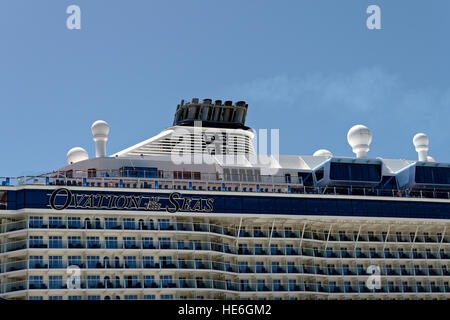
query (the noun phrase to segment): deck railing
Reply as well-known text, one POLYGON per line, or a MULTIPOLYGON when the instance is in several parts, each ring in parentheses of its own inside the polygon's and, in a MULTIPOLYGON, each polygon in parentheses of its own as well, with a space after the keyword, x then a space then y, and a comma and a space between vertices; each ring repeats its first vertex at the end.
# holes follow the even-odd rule
POLYGON ((450 191, 435 189, 381 189, 376 186, 370 187, 346 186, 305 186, 299 177, 291 177, 272 175, 255 175, 243 177, 238 175, 224 175, 216 173, 204 173, 196 176, 191 172, 186 176, 180 176, 168 171, 156 177, 131 177, 118 170, 107 170, 93 173, 81 171, 69 175, 65 172, 54 172, 49 174, 38 176, 8 177, 0 177, 0 186, 44 185, 55 186, 74 186, 104 188, 127 188, 146 189, 181 190, 208 191, 233 192, 253 192, 303 194, 330 195, 361 196, 392 197, 422 198, 450 199, 450 191))
POLYGON ((28 249, 33 250, 46 249, 65 249, 69 250, 92 249, 129 249, 131 253, 134 250, 157 250, 194 251, 198 252, 205 251, 222 253, 234 255, 263 256, 273 256, 288 257, 305 256, 330 259, 334 258, 339 259, 412 259, 434 261, 441 259, 450 260, 450 255, 447 246, 443 247, 439 246, 439 251, 436 247, 430 248, 412 248, 408 250, 402 247, 394 248, 387 248, 390 250, 377 250, 373 248, 369 250, 357 247, 353 249, 339 250, 329 247, 325 249, 313 247, 314 243, 302 247, 290 244, 283 245, 274 243, 270 245, 232 245, 223 243, 204 241, 161 241, 128 239, 120 240, 108 240, 90 239, 66 240, 60 238, 48 240, 31 236, 29 240, 22 240, 4 243, 0 244, 0 253, 10 252, 20 250, 28 249))
MULTIPOLYGON (((367 276, 371 274, 364 268, 362 262, 359 267, 342 262, 342 265, 330 264, 307 264, 312 262, 286 264, 286 262, 280 262, 261 264, 257 264, 253 261, 249 261, 238 263, 232 263, 209 260, 178 260, 154 261, 143 259, 134 259, 130 260, 124 259, 116 261, 108 258, 109 259, 79 259, 75 261, 70 261, 66 259, 55 260, 41 259, 22 260, 0 264, 0 272, 3 273, 26 270, 31 271, 63 271, 71 266, 76 266, 85 270, 112 269, 115 271, 138 272, 148 270, 161 270, 170 271, 171 269, 187 271, 216 271, 245 274, 288 274, 295 275, 344 276, 349 278, 359 276, 367 276)), ((378 265, 380 269, 380 276, 427 276, 447 279, 450 275, 450 271, 445 267, 422 265, 400 267, 391 265, 378 265)), ((366 262, 367 265, 377 265, 375 261, 366 262)))
POLYGON ((321 241, 345 243, 391 243, 426 243, 445 244, 450 243, 450 235, 442 233, 400 232, 371 232, 363 231, 331 232, 316 230, 305 230, 292 228, 266 227, 253 228, 216 225, 212 223, 200 223, 161 221, 150 219, 142 219, 126 218, 122 220, 108 221, 101 219, 92 220, 88 218, 81 219, 60 219, 52 221, 45 220, 41 217, 31 216, 31 219, 0 223, 0 233, 17 232, 23 230, 38 231, 43 229, 48 230, 89 230, 93 233, 97 230, 108 231, 120 230, 128 232, 126 236, 141 235, 138 231, 146 234, 150 231, 159 231, 169 234, 173 232, 180 233, 211 233, 239 239, 258 240, 271 239, 275 241, 279 239, 290 240, 321 241))
POLYGON ((6 283, 2 284, 0 292, 1 294, 25 290, 50 292, 47 290, 66 290, 69 292, 80 293, 80 290, 88 292, 98 292, 99 289, 131 289, 135 292, 141 290, 155 289, 167 291, 171 289, 221 290, 241 293, 246 292, 263 293, 261 292, 297 293, 301 292, 310 293, 323 293, 327 294, 346 293, 361 293, 365 294, 384 293, 422 293, 427 294, 431 293, 446 294, 450 293, 450 288, 448 284, 407 283, 399 284, 394 284, 382 283, 381 288, 368 289, 362 281, 358 285, 352 284, 343 284, 332 282, 271 282, 267 281, 263 282, 246 281, 240 282, 221 280, 199 279, 187 279, 149 280, 145 278, 119 279, 102 280, 98 277, 89 279, 81 278, 79 285, 72 289, 67 287, 67 284, 62 281, 48 281, 44 280, 40 281, 26 280, 6 283))

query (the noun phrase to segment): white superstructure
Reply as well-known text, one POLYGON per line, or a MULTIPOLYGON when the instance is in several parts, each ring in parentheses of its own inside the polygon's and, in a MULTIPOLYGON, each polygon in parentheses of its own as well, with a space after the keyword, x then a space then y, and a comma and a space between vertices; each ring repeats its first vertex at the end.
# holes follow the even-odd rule
POLYGON ((67 152, 67 165, 48 174, 37 177, 1 178, 0 199, 0 297, 7 299, 276 299, 449 299, 450 292, 450 163, 435 162, 428 154, 429 138, 421 132, 412 141, 418 153, 418 160, 382 159, 368 153, 372 137, 370 130, 362 125, 352 126, 346 138, 356 157, 338 157, 328 150, 320 149, 312 155, 257 155, 252 144, 255 133, 244 125, 248 107, 245 102, 194 100, 178 105, 173 125, 150 139, 108 156, 106 148, 110 127, 104 120, 95 121, 91 128, 96 146, 96 155, 90 159, 84 149, 77 147, 67 152))

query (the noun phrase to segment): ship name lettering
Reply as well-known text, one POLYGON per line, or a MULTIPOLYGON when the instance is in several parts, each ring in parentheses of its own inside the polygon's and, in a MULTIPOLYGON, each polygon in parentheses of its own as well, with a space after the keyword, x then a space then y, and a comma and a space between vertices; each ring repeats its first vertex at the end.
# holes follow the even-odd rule
POLYGON ((168 197, 156 196, 134 195, 87 194, 75 193, 66 188, 60 188, 53 191, 49 198, 49 202, 48 206, 55 210, 74 209, 105 209, 136 210, 159 211, 164 210, 169 213, 182 212, 201 212, 208 213, 213 211, 214 198, 188 197, 184 197, 178 192, 172 192, 168 197), (163 205, 161 200, 165 201, 168 205, 163 205))

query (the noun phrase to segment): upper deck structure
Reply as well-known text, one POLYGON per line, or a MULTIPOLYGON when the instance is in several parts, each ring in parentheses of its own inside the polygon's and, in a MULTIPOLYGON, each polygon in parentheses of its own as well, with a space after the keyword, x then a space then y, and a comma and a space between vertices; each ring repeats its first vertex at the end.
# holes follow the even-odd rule
POLYGON ((247 103, 193 98, 188 104, 182 101, 177 107, 172 126, 153 137, 109 156, 107 152, 109 125, 103 120, 95 121, 91 128, 96 146, 96 156, 91 158, 82 147, 72 148, 66 156, 67 164, 52 172, 32 177, 0 177, 0 297, 8 299, 182 299, 186 298, 225 299, 447 299, 450 295, 449 281, 450 255, 450 164, 436 161, 428 155, 429 138, 422 132, 413 138, 413 145, 418 153, 418 160, 388 159, 371 157, 369 148, 373 136, 367 127, 358 124, 349 130, 347 140, 356 157, 340 157, 322 149, 311 155, 260 155, 252 143, 256 133, 244 124, 248 110, 247 103), (75 279, 66 271, 75 265, 80 271, 75 279), (366 280, 373 274, 379 277, 373 286, 366 280))

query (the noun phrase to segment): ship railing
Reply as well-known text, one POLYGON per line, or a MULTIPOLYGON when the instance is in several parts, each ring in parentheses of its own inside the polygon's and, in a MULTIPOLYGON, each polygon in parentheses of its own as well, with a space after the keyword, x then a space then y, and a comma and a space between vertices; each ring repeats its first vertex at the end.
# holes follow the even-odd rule
MULTIPOLYGON (((237 232, 235 228, 226 227, 204 223, 154 223, 153 220, 149 221, 145 221, 142 219, 138 221, 125 221, 123 222, 115 221, 116 222, 95 220, 85 219, 84 221, 78 220, 76 221, 67 219, 63 220, 62 219, 55 222, 49 222, 30 220, 28 224, 30 229, 59 229, 108 230, 127 230, 164 231, 209 232, 227 235, 230 236, 235 236, 237 232)), ((8 232, 26 228, 26 221, 25 224, 21 221, 20 223, 6 224, 5 231, 3 232, 8 232)))
POLYGON ((307 264, 303 263, 291 264, 285 264, 277 262, 262 264, 257 264, 252 261, 247 261, 239 263, 233 263, 208 260, 169 260, 156 262, 149 259, 129 259, 115 260, 105 257, 96 256, 96 259, 41 259, 35 258, 28 260, 13 261, 0 264, 1 273, 12 272, 24 270, 30 271, 67 269, 70 266, 77 266, 81 269, 107 269, 140 271, 149 269, 156 270, 182 269, 189 270, 205 270, 247 274, 292 274, 354 277, 357 276, 367 276, 371 275, 371 270, 367 271, 367 267, 379 267, 379 275, 383 276, 394 277, 391 279, 397 279, 404 276, 420 276, 445 277, 450 276, 450 272, 445 265, 437 266, 431 266, 426 263, 412 267, 401 267, 378 263, 373 261, 365 262, 366 268, 362 265, 357 267, 343 263, 337 264, 307 264))
POLYGON ((23 270, 27 269, 28 261, 26 260, 20 260, 22 261, 18 261, 8 262, 0 264, 0 273, 3 273, 16 271, 23 270))
POLYGON ((100 289, 130 289, 134 292, 155 289, 159 290, 163 289, 166 291, 172 289, 178 290, 182 289, 209 290, 222 290, 238 292, 269 292, 267 293, 276 292, 286 293, 293 292, 310 292, 332 294, 346 293, 375 294, 399 293, 428 294, 432 293, 445 294, 450 293, 450 288, 448 284, 439 284, 411 283, 394 284, 383 282, 380 287, 369 288, 362 282, 358 284, 344 284, 331 281, 329 282, 295 282, 275 281, 271 282, 267 281, 234 281, 207 279, 157 279, 139 278, 133 277, 121 279, 116 277, 111 280, 108 276, 101 280, 100 276, 93 276, 89 278, 83 276, 74 284, 64 282, 62 278, 50 281, 33 279, 3 283, 0 288, 2 294, 24 290, 35 292, 54 290, 67 290, 68 292, 93 291, 97 291, 100 289))
POLYGON ((6 223, 2 223, 0 226, 0 230, 2 233, 18 231, 18 230, 22 230, 27 228, 27 221, 25 220, 21 220, 19 221, 14 221, 6 223))
MULTIPOLYGON (((33 271, 49 270, 56 271, 59 269, 65 270, 68 266, 77 266, 81 269, 91 270, 94 269, 113 269, 116 271, 133 269, 133 273, 149 269, 154 270, 180 270, 180 269, 192 271, 218 271, 245 274, 262 274, 266 275, 289 274, 293 274, 305 276, 312 275, 345 277, 345 279, 350 280, 356 277, 366 276, 368 277, 371 273, 362 268, 343 266, 342 267, 336 266, 330 267, 325 266, 319 267, 316 265, 278 265, 266 266, 250 264, 246 265, 226 263, 204 260, 200 261, 196 260, 174 260, 170 262, 162 263, 151 263, 145 260, 141 260, 125 263, 119 265, 104 261, 103 263, 99 260, 79 260, 75 262, 59 261, 39 259, 35 260, 27 260, 4 263, 1 266, 1 273, 12 272, 24 270, 33 271)), ((388 281, 409 279, 404 276, 427 277, 436 277, 446 279, 450 274, 446 269, 434 268, 388 268, 387 265, 385 269, 380 267, 380 276, 387 277, 388 281)))
POLYGON ((260 239, 262 240, 270 238, 274 241, 281 239, 288 240, 316 241, 321 242, 326 241, 330 243, 356 243, 354 242, 381 243, 389 244, 396 243, 428 243, 445 244, 450 243, 450 235, 446 235, 442 233, 411 233, 413 234, 386 232, 335 233, 294 229, 270 228, 242 228, 230 227, 206 223, 176 222, 160 222, 151 220, 125 221, 106 221, 98 219, 94 220, 87 219, 83 220, 65 219, 51 220, 33 216, 27 220, 4 222, 0 225, 0 232, 2 233, 18 231, 27 229, 60 229, 83 230, 122 230, 131 231, 136 230, 172 232, 201 232, 218 234, 235 238, 239 234, 238 238, 247 239, 260 239))
MULTIPOLYGON (((383 250, 360 250, 357 248, 351 251, 346 248, 337 248, 329 247, 325 250, 317 249, 313 250, 304 246, 301 248, 288 245, 284 247, 277 244, 272 244, 271 247, 263 246, 256 246, 252 247, 245 245, 238 247, 229 246, 225 243, 184 242, 182 241, 175 242, 167 241, 155 241, 144 238, 141 240, 131 237, 127 240, 107 239, 100 241, 99 237, 89 237, 77 240, 65 241, 58 239, 46 241, 31 238, 29 248, 36 248, 58 247, 65 248, 89 248, 93 249, 98 248, 114 249, 118 248, 127 249, 172 249, 195 250, 208 250, 219 251, 229 253, 236 253, 246 255, 267 255, 268 251, 272 255, 306 255, 331 258, 335 257, 346 258, 391 258, 438 259, 439 257, 443 259, 449 259, 450 257, 442 247, 442 244, 448 244, 447 240, 439 242, 433 241, 425 243, 432 244, 440 244, 440 251, 433 250, 429 248, 425 250, 415 250, 409 251, 388 247, 383 250)), ((2 252, 18 250, 26 248, 26 239, 14 242, 5 242, 1 244, 1 248, 2 252)), ((417 236, 416 239, 410 239, 412 243, 423 242, 417 240, 417 236)), ((400 242, 384 242, 388 245, 392 245, 400 242)), ((308 241, 317 241, 305 237, 303 240, 308 241)), ((362 238, 361 234, 356 243, 360 243, 362 238)), ((291 240, 291 238, 279 238, 279 240, 291 240)))
POLYGON ((422 249, 413 248, 406 250, 402 247, 393 248, 389 246, 388 250, 368 250, 357 247, 352 250, 346 250, 342 248, 336 248, 330 247, 323 249, 292 245, 282 246, 274 243, 270 247, 265 245, 243 246, 230 245, 225 243, 201 241, 171 241, 167 240, 155 241, 149 239, 151 238, 141 240, 131 237, 122 240, 116 239, 110 239, 102 240, 98 237, 90 237, 67 240, 58 237, 47 239, 31 236, 28 240, 24 240, 9 242, 5 242, 0 245, 2 253, 25 249, 119 249, 142 250, 172 250, 195 251, 210 251, 236 255, 265 256, 305 256, 328 259, 366 259, 370 260, 393 259, 408 259, 434 261, 441 259, 447 260, 450 259, 450 254, 447 248, 442 246, 422 249))
POLYGON ((16 241, 10 241, 4 242, 0 244, 0 253, 10 252, 20 250, 27 249, 28 241, 26 240, 20 240, 16 241))
MULTIPOLYGON (((0 233, 10 232, 27 229, 27 225, 29 229, 52 229, 107 230, 131 230, 160 231, 175 231, 198 232, 202 232, 215 233, 235 237, 237 233, 237 229, 235 228, 205 223, 191 223, 183 222, 167 223, 163 222, 159 223, 152 220, 148 221, 141 220, 134 222, 106 221, 94 220, 92 221, 88 218, 83 221, 70 219, 62 219, 53 221, 49 221, 41 219, 37 220, 33 220, 33 215, 31 219, 18 221, 6 222, 0 224, 0 233)), ((265 233, 267 236, 267 231, 265 233)))
POLYGON ((22 281, 13 281, 0 284, 1 290, 0 288, 0 293, 4 294, 5 293, 13 292, 18 291, 27 290, 28 286, 28 281, 24 280, 20 280, 22 281))
POLYGON ((436 189, 381 189, 374 187, 339 187, 331 186, 325 187, 307 186, 293 178, 289 179, 284 176, 256 176, 246 181, 239 179, 225 179, 220 175, 215 173, 207 174, 203 172, 200 179, 193 179, 192 175, 178 179, 174 179, 173 175, 147 178, 143 177, 131 177, 121 176, 121 171, 98 171, 93 175, 83 171, 70 176, 65 172, 57 172, 35 177, 0 177, 1 186, 36 185, 71 186, 110 188, 127 188, 150 189, 177 190, 215 191, 226 192, 255 192, 301 194, 332 195, 389 197, 450 199, 450 192, 436 189))

